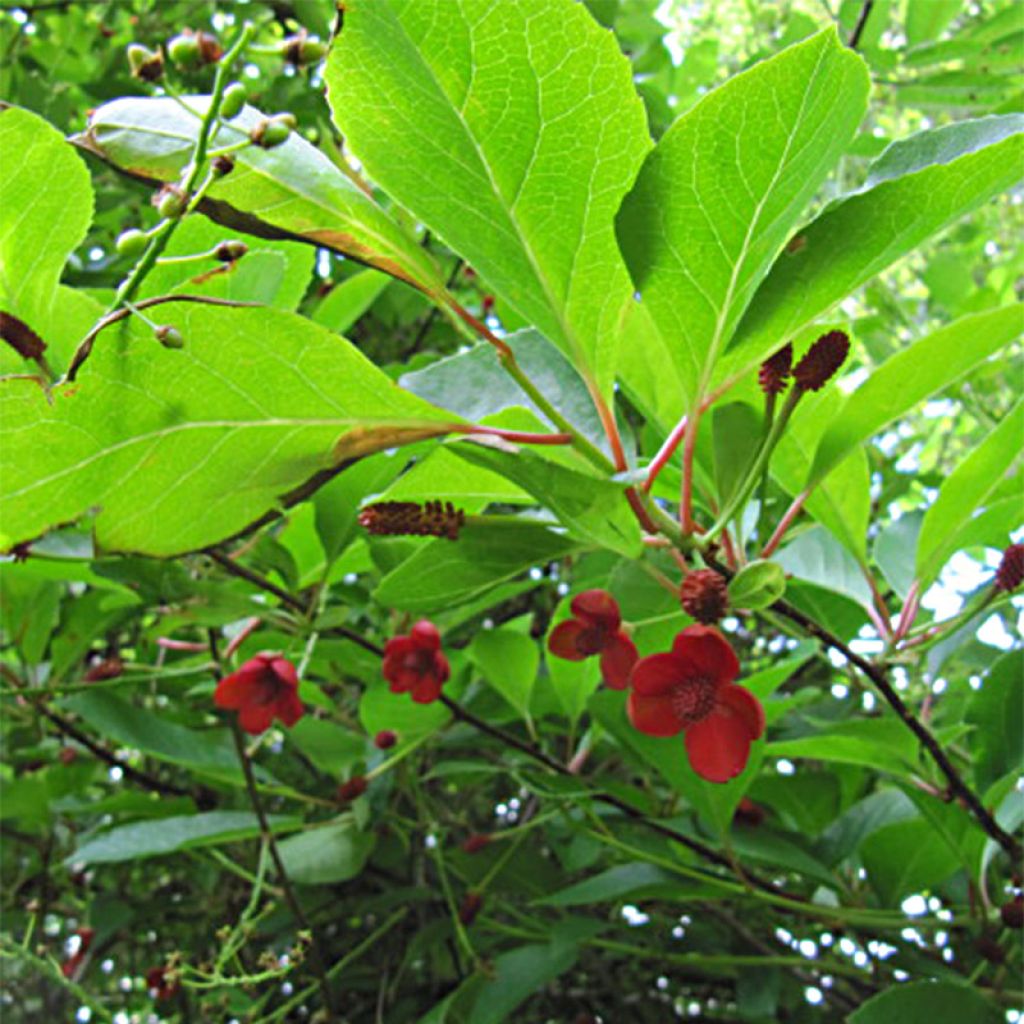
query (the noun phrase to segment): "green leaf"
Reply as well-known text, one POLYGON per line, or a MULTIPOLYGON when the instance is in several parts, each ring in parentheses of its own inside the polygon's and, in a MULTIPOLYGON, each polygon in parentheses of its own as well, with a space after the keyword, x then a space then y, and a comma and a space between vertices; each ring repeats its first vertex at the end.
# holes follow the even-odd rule
POLYGON ((336 332, 343 334, 357 322, 389 285, 391 279, 385 274, 367 269, 353 275, 334 287, 312 312, 312 320, 336 332))
MULTIPOLYGON (((506 409, 520 407, 531 410, 543 422, 547 422, 543 412, 504 370, 492 346, 481 341, 468 351, 439 360, 423 369, 403 375, 399 381, 402 387, 439 407, 449 409, 468 421, 480 421, 506 409)), ((584 381, 563 354, 541 334, 530 328, 508 335, 505 342, 511 347, 522 370, 544 396, 585 436, 608 454, 606 437, 584 381)))
POLYGON ((0 622, 8 639, 16 646, 23 660, 31 666, 42 662, 51 634, 58 623, 61 599, 65 590, 59 582, 41 577, 33 571, 34 567, 4 564, 0 568, 0 622))
POLYGON ((1024 136, 1018 134, 956 158, 884 182, 835 203, 799 232, 800 243, 778 259, 750 305, 717 379, 728 380, 757 365, 786 339, 932 235, 1016 183, 1024 156, 1024 136))
POLYGON ((678 900, 686 895, 687 883, 678 876, 649 863, 637 862, 611 868, 535 901, 534 905, 560 907, 585 905, 622 900, 627 897, 678 900))
POLYGON ((724 507, 742 483, 762 439, 762 420, 760 415, 749 403, 735 402, 714 407, 712 414, 715 482, 718 495, 719 506, 724 507))
POLYGON ((995 1024, 1003 1019, 1000 1012, 969 985, 943 981, 917 981, 893 986, 867 1000, 849 1018, 850 1024, 967 1024, 995 1024))
POLYGON ((0 395, 6 438, 2 453, 3 496, 0 500, 5 548, 97 507, 96 540, 101 548, 166 556, 207 546, 243 529, 312 477, 349 457, 445 432, 444 414, 399 390, 352 346, 302 317, 267 309, 229 309, 168 303, 160 308, 162 320, 175 323, 187 340, 183 351, 166 351, 149 336, 119 337, 115 330, 102 335, 75 385, 57 388, 52 406, 36 384, 25 380, 5 380, 0 395))
POLYGON ((581 368, 588 366, 605 388, 611 382, 619 321, 630 301, 631 288, 614 241, 613 216, 649 145, 643 107, 633 88, 631 68, 612 35, 595 23, 582 5, 566 0, 533 0, 496 4, 483 0, 381 0, 349 9, 327 66, 328 99, 347 144, 379 184, 473 266, 501 298, 561 348, 581 368))
POLYGON ((486 979, 481 987, 470 1017, 474 1024, 496 1024, 507 1019, 510 1014, 528 998, 572 967, 576 961, 578 953, 576 945, 553 942, 549 944, 528 945, 502 954, 495 959, 486 979))
POLYGON ((0 108, 0 150, 5 154, 3 174, 0 178, 0 311, 19 319, 48 343, 63 311, 55 306, 60 276, 70 253, 82 242, 93 216, 93 194, 89 175, 80 157, 69 147, 59 132, 37 115, 15 107, 0 108))
POLYGON ((277 844, 287 876, 295 883, 307 885, 330 884, 351 880, 360 874, 375 844, 375 833, 361 831, 349 816, 323 826, 310 829, 290 837, 277 844))
POLYGON ((812 759, 832 763, 860 765, 901 777, 909 774, 912 766, 884 745, 860 737, 833 733, 823 733, 818 735, 773 742, 769 744, 766 752, 768 756, 791 759, 812 759))
POLYGON ((974 693, 967 708, 966 719, 977 728, 971 738, 972 759, 978 788, 983 791, 1009 772, 1019 771, 1024 755, 1024 651, 1019 650, 1008 653, 997 660, 985 677, 981 689, 974 693))
POLYGON ((490 685, 502 695, 525 718, 529 717, 530 698, 536 681, 540 658, 536 641, 529 636, 509 628, 480 631, 475 635, 469 649, 470 658, 490 685))
POLYGON ((801 533, 778 554, 777 561, 785 571, 802 580, 812 583, 850 598, 866 608, 871 606, 872 598, 870 588, 857 562, 834 538, 821 527, 814 527, 801 533))
POLYGON ((906 896, 936 887, 943 882, 960 867, 960 859, 945 843, 938 841, 931 826, 922 819, 918 818, 880 828, 861 844, 861 858, 871 883, 885 906, 897 906, 906 896))
MULTIPOLYGON (((87 841, 66 858, 65 863, 69 865, 125 862, 191 849, 253 838, 260 834, 259 821, 254 813, 240 811, 217 811, 200 814, 169 817, 115 827, 87 841)), ((266 820, 272 833, 301 827, 301 819, 279 815, 269 815, 266 820)))
POLYGON ((949 24, 962 10, 962 0, 909 0, 906 13, 905 30, 908 45, 914 47, 938 37, 949 24))
POLYGON ((845 400, 821 436, 807 483, 810 487, 820 481, 840 462, 883 428, 926 399, 952 384, 1021 334, 1024 329, 1024 305, 1015 305, 966 316, 930 334, 900 351, 872 373, 861 387, 845 400))
POLYGON ((849 143, 866 109, 868 77, 864 62, 841 44, 834 30, 830 29, 790 48, 722 84, 678 120, 649 155, 616 220, 618 238, 635 285, 664 337, 678 339, 673 351, 688 406, 707 392, 712 371, 751 299, 797 220, 849 143))
POLYGON ((365 688, 359 703, 359 719, 368 735, 373 736, 384 729, 394 731, 398 737, 398 748, 432 733, 443 727, 451 719, 451 713, 442 703, 418 704, 406 693, 392 693, 386 683, 382 680, 365 688))
MULTIPOLYGON (((262 237, 291 239, 329 248, 360 260, 439 298, 444 286, 430 255, 401 229, 359 186, 295 131, 284 144, 268 150, 253 145, 233 154, 235 169, 214 183, 199 209, 219 223, 262 237)), ((91 115, 87 132, 73 141, 123 171, 153 182, 176 181, 192 154, 201 119, 210 97, 186 96, 181 98, 193 114, 170 98, 122 98, 103 105, 91 115)), ((264 116, 248 105, 239 116, 212 132, 211 149, 239 142, 264 116)))
POLYGON ((306 715, 286 731, 287 740, 305 754, 314 765, 327 775, 342 776, 358 761, 366 757, 366 736, 350 729, 346 729, 330 721, 306 715))
POLYGON ((500 447, 484 443, 465 441, 450 445, 450 450, 465 460, 500 474, 532 494, 539 502, 552 510, 569 532, 583 542, 637 558, 642 550, 640 528, 625 499, 624 486, 553 463, 524 448, 504 444, 500 447))
POLYGON ((822 839, 821 850, 827 862, 832 865, 853 855, 867 837, 886 826, 918 817, 917 808, 904 792, 894 787, 873 793, 850 807, 829 826, 822 839))
POLYGON ((475 525, 464 528, 457 542, 439 539, 425 543, 415 554, 385 576, 375 592, 376 600, 383 605, 412 612, 428 614, 453 607, 481 596, 499 584, 529 569, 562 557, 577 549, 576 543, 543 527, 523 522, 523 524, 475 525))
POLYGON ((730 606, 738 608, 756 610, 767 607, 783 596, 786 588, 785 571, 778 563, 760 560, 755 560, 742 568, 730 582, 728 588, 730 606))
POLYGON ((873 555, 886 580, 898 596, 905 599, 914 580, 914 555, 924 516, 923 511, 915 509, 887 525, 878 535, 875 541, 873 555))
MULTIPOLYGON (((1024 434, 1024 400, 1021 400, 945 480, 935 501, 927 510, 918 540, 916 560, 917 578, 926 586, 934 580, 949 557, 961 546, 960 538, 971 526, 970 515, 997 489, 1009 467, 1020 456, 1020 442, 1024 434)), ((1017 481, 1017 492, 1021 491, 1021 480, 1017 481)))

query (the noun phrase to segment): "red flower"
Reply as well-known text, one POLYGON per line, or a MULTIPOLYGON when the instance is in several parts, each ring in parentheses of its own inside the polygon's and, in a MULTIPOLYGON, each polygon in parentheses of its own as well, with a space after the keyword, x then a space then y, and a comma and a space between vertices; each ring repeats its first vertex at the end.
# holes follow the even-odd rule
POLYGON ((554 628, 548 638, 548 650, 558 657, 574 661, 578 661, 599 653, 602 676, 607 685, 615 689, 624 689, 629 684, 630 674, 638 659, 638 651, 632 640, 621 628, 621 616, 617 602, 607 591, 596 589, 579 593, 570 604, 574 617, 561 623, 554 628))
POLYGON ((297 693, 299 680, 294 665, 278 654, 262 653, 242 665, 240 669, 219 681, 214 696, 214 702, 219 708, 239 711, 239 723, 242 729, 253 735, 263 733, 276 717, 286 726, 293 726, 305 712, 297 693))
POLYGON ((396 744, 398 737, 394 731, 390 730, 381 730, 374 737, 374 744, 378 749, 383 750, 389 749, 396 744))
POLYGON ((356 775, 338 787, 337 794, 339 800, 343 802, 349 802, 354 800, 365 793, 368 787, 368 781, 364 776, 356 775))
POLYGON ((447 658, 441 651, 441 638, 436 626, 428 620, 421 620, 412 627, 409 634, 396 636, 387 642, 383 663, 383 673, 394 693, 409 693, 416 703, 430 703, 440 696, 442 685, 449 679, 450 667, 447 658))
POLYGON ((732 683, 739 671, 739 663, 731 647, 714 627, 693 625, 676 635, 671 652, 652 655, 639 661, 632 674, 632 690, 627 704, 631 723, 641 732, 658 737, 670 737, 684 731, 686 750, 694 771, 709 782, 726 782, 742 772, 748 761, 751 743, 762 735, 766 723, 761 703, 747 690, 732 683))
POLYGON ((178 991, 179 985, 176 978, 170 977, 166 967, 154 967, 147 970, 145 977, 147 989, 152 997, 156 1000, 164 1000, 172 998, 178 991))

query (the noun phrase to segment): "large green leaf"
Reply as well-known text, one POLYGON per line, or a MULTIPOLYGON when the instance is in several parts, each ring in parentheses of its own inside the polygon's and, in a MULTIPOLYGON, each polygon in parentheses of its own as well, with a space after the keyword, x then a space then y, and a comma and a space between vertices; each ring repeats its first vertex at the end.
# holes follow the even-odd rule
POLYGON ((540 658, 537 643, 529 636, 510 628, 481 630, 474 638, 469 649, 470 658, 490 685, 502 695, 522 715, 528 719, 531 695, 536 681, 540 658))
MULTIPOLYGON (((945 481, 935 501, 927 510, 918 540, 916 563, 918 578, 925 584, 930 583, 940 571, 945 562, 960 546, 959 537, 971 527, 970 514, 995 491, 1012 462, 1019 457, 1021 440, 1024 435, 1024 400, 1021 400, 971 453, 963 461, 945 481)), ((1022 481, 1018 481, 1016 501, 1020 502, 1022 481)))
POLYGON ((865 608, 871 607, 872 597, 869 585, 856 560, 830 534, 820 527, 813 527, 794 538, 780 553, 776 559, 788 573, 801 579, 850 598, 865 608))
POLYGON ((633 89, 630 65, 612 35, 594 22, 583 5, 566 0, 523 0, 499 4, 486 0, 377 0, 349 8, 326 69, 329 102, 348 144, 377 182, 471 263, 495 292, 581 366, 589 366, 604 386, 611 382, 619 321, 630 302, 631 288, 613 237, 613 216, 649 144, 642 104, 633 89))
POLYGON ((828 30, 763 62, 715 90, 674 124, 648 157, 616 220, 618 235, 632 278, 662 335, 676 340, 673 352, 688 402, 706 392, 712 370, 756 290, 806 206, 851 140, 866 109, 868 76, 861 58, 842 46, 834 30, 828 30))
POLYGON ((279 852, 287 875, 293 882, 309 885, 337 883, 350 880, 360 873, 375 844, 375 833, 361 831, 351 817, 345 817, 321 827, 311 829, 287 838, 279 844, 279 852))
POLYGON ((1006 654, 997 661, 986 675, 981 689, 973 695, 967 709, 966 720, 976 727, 971 743, 976 780, 980 790, 985 791, 998 779, 1011 772, 1019 772, 1024 758, 1024 651, 1018 650, 1006 654))
POLYGON ((627 556, 637 557, 642 551, 640 528, 625 499, 624 486, 549 462, 527 449, 514 449, 510 446, 497 447, 473 442, 461 442, 452 445, 451 450, 467 461, 498 473, 522 487, 554 512, 572 535, 587 543, 606 548, 627 556))
MULTIPOLYGON (((717 379, 728 380, 758 364, 784 340, 928 238, 1018 181, 1024 156, 1024 135, 1017 133, 955 157, 943 151, 943 161, 888 180, 833 204, 798 233, 799 242, 778 259, 754 298, 736 334, 732 349, 723 361, 717 379)), ((903 161, 912 166, 914 148, 932 152, 933 141, 927 132, 906 141, 903 161)))
MULTIPOLYGON (((243 811, 217 811, 192 815, 176 816, 118 826, 87 841, 65 860, 69 865, 123 862, 251 838, 260 835, 259 821, 254 813, 243 811)), ((278 815, 269 815, 266 822, 272 832, 294 829, 301 826, 301 819, 278 815)))
POLYGON ((969 985, 945 981, 919 981, 906 984, 894 985, 863 1003, 849 1019, 850 1024, 967 1024, 994 1024, 1003 1019, 1000 1011, 969 985))
POLYGON ((475 1024, 500 1024, 524 1001, 572 967, 578 956, 577 946, 570 944, 553 942, 549 944, 527 945, 499 955, 490 966, 473 1007, 471 1019, 475 1024))
POLYGON ((93 194, 88 173, 83 163, 55 129, 37 115, 18 108, 0 108, 0 152, 4 153, 3 172, 0 176, 0 312, 16 317, 46 343, 51 341, 56 312, 63 314, 66 307, 55 308, 59 279, 70 252, 83 240, 93 214, 93 194))
POLYGON ((441 412, 398 389, 350 344, 302 317, 277 311, 168 304, 160 307, 161 320, 176 324, 187 342, 183 351, 167 351, 139 330, 126 338, 113 330, 100 336, 94 352, 75 385, 58 388, 51 403, 36 385, 24 380, 6 381, 0 394, 6 437, 2 453, 4 547, 96 508, 96 542, 105 549, 168 555, 199 548, 234 534, 272 508, 292 490, 347 458, 446 430, 441 412))
POLYGON ((823 479, 834 467, 884 427, 927 398, 953 383, 978 364, 998 351, 1024 331, 1024 307, 1018 304, 966 316, 928 335, 895 355, 872 373, 861 387, 845 400, 822 435, 815 454, 808 484, 812 485, 823 479))
MULTIPOLYGON (((334 249, 411 283, 428 294, 440 297, 444 285, 430 256, 391 219, 362 189, 299 134, 292 133, 284 144, 268 150, 253 145, 234 154, 236 168, 213 185, 200 209, 216 221, 262 237, 292 239, 334 249)), ((182 105, 170 98, 122 98, 103 105, 91 115, 87 132, 74 141, 123 171, 153 182, 176 181, 191 155, 208 96, 185 96, 182 105)), ((236 144, 263 118, 260 112, 247 106, 238 117, 212 134, 212 147, 236 144)))
POLYGON ((476 525, 463 529, 457 542, 441 539, 430 541, 384 577, 374 596, 383 605, 417 613, 430 613, 450 608, 483 595, 494 587, 528 569, 562 557, 577 549, 578 544, 541 526, 523 522, 524 524, 476 525))

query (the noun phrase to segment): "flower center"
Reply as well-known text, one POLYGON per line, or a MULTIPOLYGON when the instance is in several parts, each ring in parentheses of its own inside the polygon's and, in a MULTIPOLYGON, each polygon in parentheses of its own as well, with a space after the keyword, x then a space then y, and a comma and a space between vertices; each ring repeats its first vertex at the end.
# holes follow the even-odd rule
POLYGON ((701 675, 685 679, 671 690, 671 701, 673 712, 683 725, 687 727, 701 721, 711 713, 716 703, 714 681, 701 675))
POLYGON ((432 650, 420 649, 409 653, 403 658, 402 665, 404 669, 411 671, 421 676, 426 675, 432 672, 434 665, 434 658, 435 652, 432 650))
POLYGON ((608 636, 606 630, 600 627, 586 627, 580 631, 574 644, 581 655, 589 656, 602 652, 607 645, 608 636))

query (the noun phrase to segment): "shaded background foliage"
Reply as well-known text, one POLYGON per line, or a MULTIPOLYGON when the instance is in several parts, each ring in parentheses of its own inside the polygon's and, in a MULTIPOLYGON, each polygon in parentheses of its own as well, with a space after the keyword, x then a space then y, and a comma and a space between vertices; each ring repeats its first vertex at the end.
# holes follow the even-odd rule
MULTIPOLYGON (((168 561, 95 554, 87 530, 68 529, 44 540, 29 561, 3 563, 3 1000, 10 1020, 305 1020, 317 1002, 305 946, 277 889, 234 931, 249 902, 260 849, 229 734, 212 714, 210 653, 161 648, 159 637, 231 638, 253 614, 264 622, 239 651, 282 649, 302 664, 307 717, 260 747, 260 784, 308 916, 340 974, 346 1020, 454 1020, 836 1020, 880 992, 908 998, 905 1020, 1018 1019, 1020 931, 1000 931, 996 909, 1010 897, 1011 869, 957 807, 923 791, 942 782, 849 665, 751 615, 726 624, 748 678, 777 691, 770 705, 771 741, 743 785, 751 805, 731 824, 738 789, 693 813, 679 771, 640 738, 617 734, 610 693, 596 695, 593 668, 539 660, 539 644, 569 587, 608 586, 651 644, 667 641, 679 626, 677 604, 631 562, 607 551, 540 560, 529 547, 499 587, 445 603, 459 573, 426 557, 378 590, 425 542, 361 536, 354 515, 367 494, 414 498, 445 481, 460 495, 455 458, 418 481, 402 469, 432 453, 428 442, 365 460, 246 543, 245 564, 301 603, 284 601, 199 554, 168 561), (422 585, 420 605, 442 625, 453 662, 452 692, 484 720, 533 737, 566 761, 589 729, 594 748, 586 782, 677 825, 817 905, 806 917, 673 871, 664 841, 540 771, 529 758, 456 722, 441 707, 415 708, 381 688, 378 658, 350 635, 380 643, 406 623, 386 597, 422 585), (144 976, 170 958, 207 968, 236 937, 240 950, 202 986, 154 1002, 144 976), (337 783, 370 772, 370 790, 337 815, 337 783), (485 889, 484 912, 468 930, 455 922, 466 892, 485 889), (470 834, 508 832, 474 853, 461 848, 470 834), (371 742, 381 728, 398 732, 399 747, 382 752, 371 742), (117 657, 125 669, 105 681, 98 666, 117 657), (992 866, 980 888, 978 861, 992 866)), ((323 97, 323 66, 288 66, 279 45, 301 27, 326 40, 336 19, 332 3, 139 3, 6 5, 0 14, 0 98, 38 113, 66 135, 84 130, 89 109, 141 90, 123 56, 127 43, 160 44, 185 26, 225 35, 242 15, 259 26, 241 76, 260 110, 293 112, 302 135, 332 158, 346 152, 323 97)), ((875 0, 858 40, 873 76, 869 116, 810 212, 863 184, 868 165, 893 140, 930 126, 1021 108, 1022 7, 1015 3, 875 0)), ((593 0, 587 6, 629 57, 654 137, 717 84, 836 20, 848 38, 865 9, 860 2, 702 3, 593 0)), ((858 344, 843 374, 851 388, 911 342, 960 317, 1009 304, 1021 286, 1021 194, 999 196, 871 281, 841 307, 858 344)), ((865 448, 871 473, 870 559, 885 596, 897 608, 913 575, 913 538, 944 480, 1004 419, 1020 395, 1019 341, 892 425, 865 448)), ((1020 767, 1020 616, 1006 601, 970 618, 920 663, 894 666, 895 685, 950 746, 1008 829, 1021 823, 1011 792, 1020 767)), ((261 248, 269 300, 344 334, 394 379, 460 351, 466 340, 419 292, 328 251, 277 241, 261 248)), ((782 551, 792 599, 861 653, 879 653, 863 579, 835 539, 813 526, 782 551)), ((122 229, 156 224, 150 189, 90 159, 96 216, 61 280, 105 306, 130 266, 112 244, 122 229)), ((510 332, 525 326, 463 262, 381 194, 380 200, 421 239, 465 307, 510 332)), ((924 607, 944 618, 988 587, 1002 544, 990 539, 956 553, 924 607)), ((179 231, 177 253, 194 252, 226 236, 197 217, 179 231)), ((628 390, 621 402, 637 438, 653 450, 655 432, 628 390)), ((523 493, 510 485, 477 504, 516 511, 523 493)), ((1020 498, 1020 475, 996 483, 992 500, 1020 498)), ((189 77, 190 92, 210 89, 210 68, 189 77)), ((783 508, 789 495, 774 482, 768 500, 783 508)))

